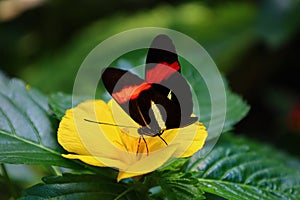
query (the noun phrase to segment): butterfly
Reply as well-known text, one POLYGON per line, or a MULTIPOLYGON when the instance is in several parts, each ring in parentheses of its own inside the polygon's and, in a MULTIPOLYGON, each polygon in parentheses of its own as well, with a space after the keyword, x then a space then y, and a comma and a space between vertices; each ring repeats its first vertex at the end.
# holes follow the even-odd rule
POLYGON ((181 68, 173 41, 166 35, 158 35, 153 40, 147 53, 145 71, 145 78, 143 79, 129 71, 110 67, 104 69, 101 79, 107 91, 128 115, 139 125, 138 132, 140 136, 139 145, 142 137, 144 141, 148 152, 148 146, 143 136, 160 137, 167 146, 169 144, 161 137, 165 130, 170 129, 183 127, 191 124, 197 121, 197 117, 192 116, 193 109, 192 94, 189 86, 186 80, 181 74, 181 68))

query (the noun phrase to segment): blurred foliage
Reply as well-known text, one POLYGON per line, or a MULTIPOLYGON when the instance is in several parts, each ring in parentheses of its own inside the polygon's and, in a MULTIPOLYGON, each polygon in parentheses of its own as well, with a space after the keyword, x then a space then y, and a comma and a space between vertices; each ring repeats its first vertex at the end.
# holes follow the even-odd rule
MULTIPOLYGON (((64 0, 57 1, 37 0, 25 1, 5 0, 0 3, 0 21, 4 21, 0 25, 0 38, 1 56, 3 56, 4 66, 9 70, 17 73, 18 69, 13 70, 9 68, 31 63, 33 59, 38 59, 41 55, 45 55, 55 53, 57 49, 66 45, 77 32, 91 22, 117 13, 132 14, 139 10, 150 9, 161 2, 157 0, 146 1, 126 0, 120 2, 114 1, 77 0, 71 2, 64 0), (19 8, 29 4, 33 1, 41 1, 40 6, 34 7, 27 6, 29 10, 26 11, 19 8), (3 13, 12 13, 17 12, 15 18, 6 19, 3 13), (12 4, 4 6, 9 2, 12 4)), ((178 4, 178 0, 174 0, 172 4, 178 4)), ((167 3, 172 1, 164 1, 167 3)))
POLYGON ((50 1, 39 7, 25 13, 15 20, 0 23, 0 34, 1 68, 13 76, 18 76, 47 92, 62 90, 70 93, 76 72, 86 55, 98 44, 109 36, 131 28, 150 26, 159 26, 174 29, 187 34, 197 40, 207 50, 224 73, 228 73, 240 64, 239 62, 249 50, 262 40, 275 47, 279 46, 294 36, 299 29, 299 1, 295 0, 280 1, 276 0, 265 0, 258 4, 253 2, 243 1, 238 2, 230 1, 223 2, 215 1, 192 2, 183 4, 178 1, 171 2, 146 1, 142 2, 131 0, 120 2, 101 2, 88 0, 90 1, 74 1, 71 6, 67 1, 50 1))
POLYGON ((268 43, 273 46, 279 46, 288 40, 296 34, 299 30, 300 19, 299 17, 300 5, 299 1, 295 0, 287 0, 283 1, 275 0, 266 0, 262 2, 258 18, 264 20, 259 20, 258 27, 259 32, 268 43))
MULTIPOLYGON (((147 26, 155 26, 171 28, 187 34, 199 41, 223 69, 229 68, 239 55, 246 48, 251 45, 255 36, 253 32, 253 24, 256 12, 253 6, 245 3, 233 4, 229 4, 212 9, 198 3, 190 3, 178 6, 173 6, 166 4, 149 11, 140 11, 139 13, 131 15, 125 14, 115 14, 108 19, 96 21, 72 38, 72 40, 67 44, 61 50, 47 54, 37 61, 30 64, 19 69, 18 76, 28 81, 33 85, 38 87, 47 92, 61 90, 70 92, 72 88, 74 78, 78 68, 85 57, 95 46, 108 37, 119 32, 132 28, 147 26), (43 83, 47 80, 47 84, 43 83)), ((27 52, 27 47, 23 50, 27 52)), ((33 46, 29 44, 25 46, 33 46)), ((40 48, 41 52, 44 49, 40 48)))

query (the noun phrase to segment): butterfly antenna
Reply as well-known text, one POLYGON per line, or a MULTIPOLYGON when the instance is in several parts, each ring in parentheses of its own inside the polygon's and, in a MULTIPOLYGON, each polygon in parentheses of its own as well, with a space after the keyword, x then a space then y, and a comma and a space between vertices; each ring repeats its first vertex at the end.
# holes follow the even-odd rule
POLYGON ((133 128, 138 129, 138 127, 131 126, 121 125, 108 123, 104 122, 100 122, 87 119, 84 119, 85 121, 94 123, 98 124, 107 125, 120 127, 129 128, 133 128))

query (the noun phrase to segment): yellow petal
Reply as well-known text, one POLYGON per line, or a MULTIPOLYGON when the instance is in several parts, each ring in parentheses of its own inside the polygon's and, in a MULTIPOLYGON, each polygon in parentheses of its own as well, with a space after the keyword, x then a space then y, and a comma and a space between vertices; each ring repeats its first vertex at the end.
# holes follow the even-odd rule
POLYGON ((87 150, 82 143, 75 126, 73 111, 72 109, 68 110, 67 110, 65 115, 62 119, 59 126, 58 133, 58 141, 61 146, 66 150, 70 152, 73 152, 78 154, 85 155, 89 154, 87 150))
MULTIPOLYGON (((146 137, 146 141, 148 145, 149 152, 161 151, 167 148, 173 144, 179 144, 173 157, 188 157, 192 155, 202 148, 205 142, 207 136, 207 132, 203 124, 199 122, 197 122, 185 127, 165 130, 163 134, 159 138, 158 136, 154 137, 146 137), (163 140, 165 140, 168 145, 165 144, 163 140)), ((146 152, 143 141, 141 145, 143 150, 138 152, 146 152)))
POLYGON ((76 159, 81 160, 81 161, 90 165, 101 167, 109 167, 117 169, 121 168, 122 169, 128 168, 127 167, 128 165, 121 160, 117 160, 108 158, 102 157, 101 158, 89 155, 83 155, 67 154, 63 154, 62 156, 69 159, 76 159), (104 163, 103 163, 99 161, 104 161, 104 163), (108 162, 111 165, 107 165, 108 162))
MULTIPOLYGON (((202 148, 204 144, 205 140, 207 136, 207 132, 203 124, 199 122, 197 122, 188 126, 176 129, 170 129, 165 131, 161 136, 167 143, 168 145, 178 143, 180 144, 176 152, 175 157, 187 157, 192 155, 202 148)), ((123 125, 127 125, 136 127, 140 127, 113 99, 108 104, 114 116, 116 116, 114 120, 119 124, 123 125)), ((137 148, 138 142, 140 135, 137 134, 137 130, 132 128, 121 128, 121 130, 126 133, 120 138, 127 138, 123 141, 123 145, 127 145, 127 150, 130 152, 136 152, 137 148)), ((158 137, 150 137, 144 136, 150 153, 156 151, 166 148, 166 145, 162 139, 158 137)), ((139 149, 139 153, 147 153, 146 145, 142 140, 139 149)))
POLYGON ((198 122, 195 123, 186 127, 180 128, 176 138, 171 142, 175 144, 177 143, 180 144, 176 151, 174 155, 174 157, 187 157, 191 156, 202 148, 204 144, 208 134, 205 127, 202 123, 198 122))
MULTIPOLYGON (((120 160, 118 151, 120 151, 120 146, 116 147, 117 146, 113 144, 121 143, 120 134, 120 129, 114 126, 100 125, 93 123, 85 121, 85 119, 110 123, 114 124, 114 122, 109 108, 105 102, 98 100, 100 101, 86 101, 80 104, 76 107, 67 111, 60 124, 58 131, 58 142, 68 151, 80 155, 92 155, 96 158, 102 159, 98 161, 106 164, 111 167, 112 163, 105 163, 103 158, 108 158, 112 160, 120 160)), ((121 151, 125 151, 122 148, 121 151)))
POLYGON ((108 107, 110 108, 112 116, 114 116, 114 120, 117 125, 124 125, 133 128, 128 128, 120 127, 121 130, 127 134, 132 136, 135 137, 139 138, 139 134, 137 132, 138 128, 140 128, 140 125, 135 122, 120 106, 115 100, 111 99, 108 103, 108 107))
POLYGON ((161 136, 163 140, 158 137, 152 137, 144 136, 145 142, 137 132, 139 125, 130 118, 130 117, 116 102, 112 101, 107 104, 100 100, 96 101, 92 100, 83 102, 76 107, 67 111, 60 124, 58 132, 58 141, 66 150, 73 154, 62 155, 70 159, 78 159, 88 164, 101 167, 106 166, 119 169, 119 173, 118 180, 134 176, 145 174, 155 170, 165 163, 170 157, 183 157, 190 156, 197 151, 203 146, 207 133, 204 127, 201 123, 195 123, 189 126, 182 128, 166 130, 161 136), (121 125, 129 126, 132 128, 116 127, 117 126, 99 124, 86 121, 84 119, 92 120, 98 122, 121 125), (164 144, 164 139, 168 145, 164 144), (136 154, 137 150, 139 154, 136 154))
POLYGON ((126 170, 122 171, 119 172, 118 177, 118 182, 122 179, 140 175, 145 174, 146 174, 155 170, 161 166, 168 160, 170 159, 178 147, 178 145, 174 144, 176 145, 169 145, 168 148, 167 148, 162 151, 158 151, 150 153, 137 162, 129 166, 126 170))
POLYGON ((119 171, 117 179, 118 182, 123 179, 130 178, 138 176, 145 174, 148 174, 146 173, 134 173, 119 171))
POLYGON ((90 165, 102 167, 104 167, 106 166, 102 163, 98 161, 100 160, 92 156, 84 155, 67 154, 63 154, 62 156, 69 159, 78 159, 90 165))

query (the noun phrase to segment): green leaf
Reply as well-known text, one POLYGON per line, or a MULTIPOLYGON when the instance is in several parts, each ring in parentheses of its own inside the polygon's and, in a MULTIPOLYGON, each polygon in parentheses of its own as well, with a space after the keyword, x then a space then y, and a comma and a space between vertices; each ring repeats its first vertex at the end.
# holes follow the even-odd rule
POLYGON ((193 173, 187 172, 189 173, 184 173, 177 171, 162 170, 164 171, 156 171, 145 177, 143 184, 148 186, 150 189, 148 190, 150 194, 150 199, 170 199, 174 200, 205 199, 204 192, 199 188, 198 184, 199 182, 197 178, 193 177, 193 173))
POLYGON ((187 174, 181 173, 174 173, 170 172, 172 173, 167 173, 167 176, 165 175, 162 176, 159 181, 158 181, 164 195, 166 197, 169 199, 180 200, 201 199, 205 199, 203 190, 202 192, 197 185, 198 184, 198 180, 193 177, 191 173, 185 173, 187 174))
POLYGON ((49 117, 50 113, 47 98, 38 91, 27 86, 21 81, 17 79, 9 79, 0 73, 0 153, 0 163, 25 164, 37 164, 54 165, 66 167, 75 166, 72 162, 62 158, 60 154, 64 152, 57 142, 56 135, 57 121, 49 117))
MULTIPOLYGON (((53 112, 57 119, 61 120, 65 113, 67 109, 73 108, 72 107, 72 96, 70 95, 65 94, 61 92, 56 93, 52 94, 49 97, 49 102, 52 112, 53 112)), ((76 105, 83 101, 87 99, 86 97, 82 97, 78 98, 74 98, 74 99, 76 102, 73 104, 76 105)))
POLYGON ((191 160, 187 171, 199 172, 197 176, 200 182, 200 188, 205 192, 214 194, 229 199, 264 199, 268 200, 285 199, 300 199, 300 175, 299 170, 295 170, 290 163, 296 162, 288 157, 284 158, 283 154, 270 147, 252 142, 250 142, 245 139, 237 139, 229 134, 226 134, 219 144, 215 146, 211 152, 202 159, 195 160, 191 160))
POLYGON ((43 178, 44 183, 38 184, 24 191, 22 200, 29 199, 88 199, 90 200, 95 199, 95 200, 102 199, 136 199, 136 195, 134 191, 125 184, 121 183, 117 183, 115 179, 110 179, 100 175, 84 175, 64 174, 63 176, 49 177, 43 178))
MULTIPOLYGON (((242 118, 246 116, 250 108, 239 95, 236 94, 231 91, 228 86, 225 79, 223 77, 224 87, 222 89, 220 85, 215 85, 213 91, 209 91, 205 81, 197 71, 191 66, 187 63, 183 61, 183 65, 187 68, 183 72, 183 74, 190 84, 196 95, 197 101, 199 105, 200 112, 195 114, 199 117, 201 122, 203 122, 209 132, 207 141, 213 139, 219 136, 218 127, 209 127, 210 120, 214 120, 220 123, 222 122, 222 117, 226 116, 225 119, 222 132, 225 132, 231 130, 235 124, 239 122, 242 118), (225 89, 225 98, 217 98, 211 99, 212 95, 210 92, 218 92, 214 90, 220 90, 225 89), (224 112, 220 111, 213 113, 212 110, 212 102, 213 100, 215 105, 222 105, 224 102, 226 106, 224 112)), ((213 79, 217 79, 216 75, 209 78, 213 79)), ((219 97, 217 94, 213 97, 219 97)))

